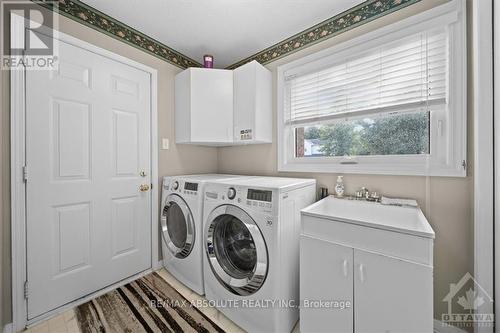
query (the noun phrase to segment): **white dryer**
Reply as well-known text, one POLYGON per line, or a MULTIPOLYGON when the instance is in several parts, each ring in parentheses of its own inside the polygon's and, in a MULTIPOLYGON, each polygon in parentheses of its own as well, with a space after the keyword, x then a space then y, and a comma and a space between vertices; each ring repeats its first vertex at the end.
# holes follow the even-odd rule
POLYGON ((256 177, 249 179, 238 179, 206 184, 204 204, 204 277, 206 298, 237 324, 249 332, 290 332, 298 320, 299 310, 299 256, 300 210, 314 202, 316 190, 316 181, 312 179, 303 179, 268 177, 256 177))
POLYGON ((203 242, 202 238, 203 232, 202 222, 203 214, 203 191, 206 181, 216 181, 226 179, 236 179, 244 176, 213 174, 202 174, 200 175, 186 175, 166 177, 163 178, 161 209, 161 229, 163 264, 167 270, 185 285, 200 295, 204 295, 203 271, 202 267, 203 263, 203 242))

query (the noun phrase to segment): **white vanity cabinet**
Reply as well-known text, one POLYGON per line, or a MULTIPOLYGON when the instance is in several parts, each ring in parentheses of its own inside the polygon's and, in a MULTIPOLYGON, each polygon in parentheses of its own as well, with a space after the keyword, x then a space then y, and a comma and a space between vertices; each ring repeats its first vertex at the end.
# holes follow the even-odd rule
POLYGON ((432 257, 434 232, 419 208, 412 208, 385 206, 375 203, 336 199, 328 197, 310 206, 302 211, 302 222, 300 260, 300 297, 302 304, 300 312, 300 329, 302 333, 314 332, 399 333, 407 332, 424 333, 433 331, 433 262, 432 257), (327 303, 312 305, 313 301, 322 301, 327 303))
POLYGON ((304 304, 303 301, 329 301, 333 300, 353 302, 353 249, 333 243, 324 241, 306 236, 301 236, 300 243, 300 298, 303 306, 300 311, 300 332, 353 332, 353 310, 352 306, 342 309, 333 309, 315 304, 304 304), (321 262, 328 255, 328 264, 321 262))
POLYGON ((356 332, 428 332, 433 333, 433 292, 432 279, 433 270, 431 266, 415 263, 402 259, 355 249, 354 256, 354 317, 356 332))

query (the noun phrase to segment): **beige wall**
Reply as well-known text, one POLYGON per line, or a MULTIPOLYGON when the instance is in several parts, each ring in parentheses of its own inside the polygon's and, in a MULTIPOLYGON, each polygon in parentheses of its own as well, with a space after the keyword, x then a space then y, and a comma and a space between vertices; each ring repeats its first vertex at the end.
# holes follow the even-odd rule
MULTIPOLYGON (((436 318, 441 318, 441 314, 447 310, 446 305, 442 300, 449 290, 449 284, 457 282, 466 272, 473 272, 473 218, 472 193, 473 187, 472 172, 469 167, 467 178, 420 177, 410 176, 345 175, 346 192, 352 193, 361 186, 374 190, 388 196, 416 198, 436 233, 434 262, 435 266, 435 294, 434 301, 436 318)), ((318 186, 330 188, 328 192, 332 193, 337 174, 301 173, 277 172, 277 139, 275 130, 272 144, 220 148, 218 152, 219 172, 232 173, 308 177, 317 178, 318 186)), ((400 19, 447 1, 426 0, 323 42, 276 61, 266 66, 273 73, 274 83, 273 105, 276 105, 276 79, 278 66, 336 44, 400 19)), ((274 125, 276 129, 276 108, 274 108, 274 125)), ((469 131, 469 138, 473 137, 469 131)))
MULTIPOLYGON (((176 145, 174 135, 174 77, 181 69, 128 45, 64 17, 60 17, 60 30, 63 32, 151 67, 158 71, 158 132, 159 148, 161 143, 161 138, 170 138, 170 150, 159 150, 159 176, 187 173, 217 172, 217 148, 212 148, 183 145, 176 145)), ((0 316, 0 332, 4 325, 11 321, 10 296, 10 218, 9 185, 10 181, 9 168, 10 159, 9 144, 9 109, 8 72, 2 71, 2 92, 0 122, 1 128, 0 142, 1 150, 0 178, 1 188, 0 195, 2 224, 0 230, 1 244, 0 249, 1 267, 0 282, 2 297, 0 316)))

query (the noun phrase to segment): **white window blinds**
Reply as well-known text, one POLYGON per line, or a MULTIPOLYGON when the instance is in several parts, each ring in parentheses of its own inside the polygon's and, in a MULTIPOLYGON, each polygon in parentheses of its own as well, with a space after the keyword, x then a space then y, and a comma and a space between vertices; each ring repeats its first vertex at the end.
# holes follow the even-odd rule
POLYGON ((445 105, 447 92, 448 50, 448 34, 446 29, 421 33, 377 47, 366 52, 339 61, 334 65, 311 72, 292 75, 285 73, 286 86, 285 101, 285 122, 292 125, 311 124, 331 121, 336 118, 383 112, 410 111, 423 108, 428 109, 433 105, 445 105))

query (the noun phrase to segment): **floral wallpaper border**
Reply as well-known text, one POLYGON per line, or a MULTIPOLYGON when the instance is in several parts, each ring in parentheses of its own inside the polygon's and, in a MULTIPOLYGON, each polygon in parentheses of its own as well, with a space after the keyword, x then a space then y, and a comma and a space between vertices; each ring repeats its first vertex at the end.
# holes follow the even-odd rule
MULTIPOLYGON (((368 0, 360 4, 280 42, 255 54, 225 68, 233 69, 253 60, 257 60, 260 64, 266 64, 288 55, 309 46, 337 35, 341 33, 408 6, 422 0, 368 0)), ((56 9, 53 1, 40 0, 34 1, 45 7, 56 11, 65 16, 126 43, 181 68, 196 67, 203 67, 200 63, 188 57, 158 41, 101 12, 96 9, 77 0, 58 0, 56 9)))
POLYGON ((225 68, 234 69, 248 62, 255 60, 262 64, 266 64, 293 53, 304 48, 325 40, 351 29, 398 10, 422 0, 368 0, 318 24, 253 55, 225 68))
POLYGON ((83 3, 77 0, 59 0, 56 5, 51 1, 37 1, 35 2, 51 10, 56 11, 65 16, 126 43, 181 68, 196 67, 201 67, 201 64, 158 41, 103 13, 94 8, 83 3))

